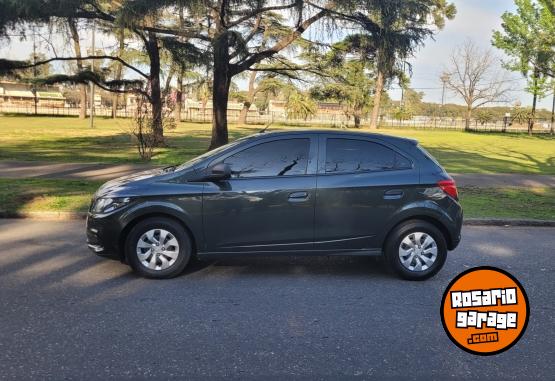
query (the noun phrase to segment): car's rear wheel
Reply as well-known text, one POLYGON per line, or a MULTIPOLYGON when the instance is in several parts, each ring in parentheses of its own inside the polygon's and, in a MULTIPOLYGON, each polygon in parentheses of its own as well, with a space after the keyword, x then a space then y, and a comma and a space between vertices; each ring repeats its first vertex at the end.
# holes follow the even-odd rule
POLYGON ((384 248, 386 259, 391 269, 403 278, 410 280, 423 280, 431 277, 437 273, 443 266, 445 262, 447 254, 447 247, 445 238, 442 232, 435 226, 425 221, 413 220, 401 224, 395 228, 389 236, 384 248))
POLYGON ((184 228, 177 222, 168 218, 148 218, 135 225, 131 230, 126 241, 126 256, 129 263, 136 272, 145 277, 162 279, 174 277, 180 274, 190 262, 192 247, 190 238, 184 228))

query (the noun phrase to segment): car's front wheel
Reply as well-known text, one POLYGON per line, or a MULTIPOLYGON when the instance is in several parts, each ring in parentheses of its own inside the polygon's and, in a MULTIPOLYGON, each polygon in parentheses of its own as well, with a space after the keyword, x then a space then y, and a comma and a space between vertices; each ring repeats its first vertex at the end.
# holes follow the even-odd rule
POLYGON ((443 266, 445 262, 447 254, 447 247, 444 235, 437 227, 425 221, 414 220, 403 223, 395 228, 389 236, 384 248, 386 259, 391 269, 403 278, 409 280, 423 280, 431 277, 437 273, 443 266))
POLYGON ((133 227, 128 235, 126 242, 126 258, 133 269, 142 276, 150 278, 171 278, 180 274, 185 268, 189 262, 191 255, 192 247, 190 238, 184 228, 177 222, 168 218, 148 218, 138 223, 133 227))

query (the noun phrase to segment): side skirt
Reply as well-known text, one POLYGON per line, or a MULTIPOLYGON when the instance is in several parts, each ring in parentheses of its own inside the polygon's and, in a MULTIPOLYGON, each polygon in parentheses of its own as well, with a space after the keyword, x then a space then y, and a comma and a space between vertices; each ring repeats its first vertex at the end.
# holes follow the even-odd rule
POLYGON ((225 258, 234 256, 377 256, 382 255, 382 250, 378 248, 374 249, 344 250, 275 250, 253 251, 237 251, 215 252, 198 252, 197 255, 199 259, 210 259, 225 258))

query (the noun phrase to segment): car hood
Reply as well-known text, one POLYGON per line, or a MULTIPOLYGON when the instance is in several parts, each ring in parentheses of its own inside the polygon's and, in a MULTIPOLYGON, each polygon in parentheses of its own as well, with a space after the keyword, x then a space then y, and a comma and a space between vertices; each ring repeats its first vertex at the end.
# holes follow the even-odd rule
POLYGON ((107 182, 100 187, 95 194, 95 197, 100 197, 109 194, 117 193, 119 191, 132 187, 135 185, 141 184, 159 179, 168 173, 163 169, 152 169, 121 177, 111 180, 107 182))
MULTIPOLYGON (((197 169, 193 168, 188 168, 187 170, 175 171, 171 168, 159 168, 140 172, 130 175, 121 177, 107 182, 100 187, 95 194, 93 198, 104 197, 122 197, 145 196, 160 194, 164 194, 175 191, 174 187, 189 177, 197 173, 197 169), (176 181, 177 177, 182 180, 176 181)), ((184 191, 183 185, 178 190, 184 191)))

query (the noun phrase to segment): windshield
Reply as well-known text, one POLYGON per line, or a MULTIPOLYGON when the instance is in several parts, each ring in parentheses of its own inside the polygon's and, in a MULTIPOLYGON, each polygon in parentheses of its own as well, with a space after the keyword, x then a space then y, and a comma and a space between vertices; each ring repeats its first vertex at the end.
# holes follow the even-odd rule
POLYGON ((247 139, 248 138, 241 138, 225 145, 217 148, 213 150, 207 152, 188 161, 182 164, 175 169, 177 171, 189 168, 202 161, 212 156, 215 156, 222 152, 235 146, 247 139))

